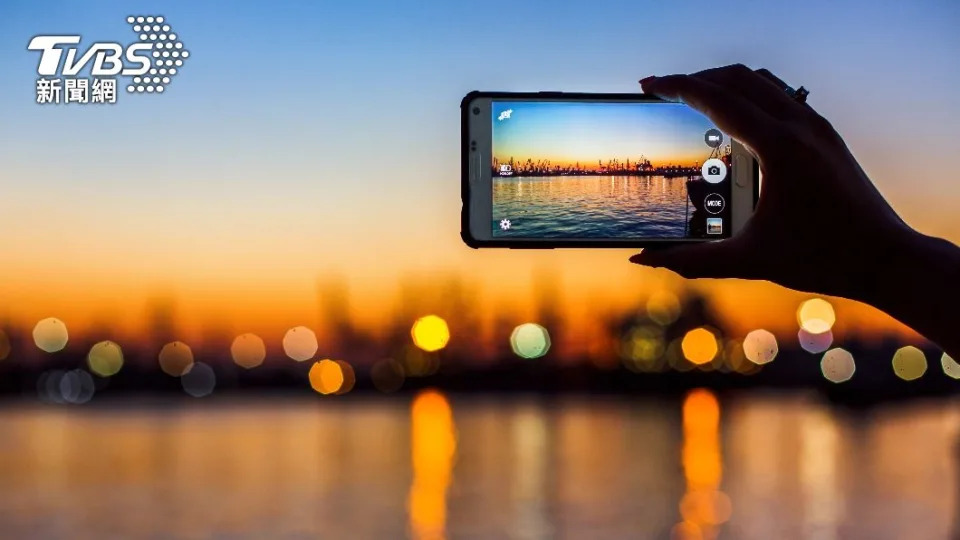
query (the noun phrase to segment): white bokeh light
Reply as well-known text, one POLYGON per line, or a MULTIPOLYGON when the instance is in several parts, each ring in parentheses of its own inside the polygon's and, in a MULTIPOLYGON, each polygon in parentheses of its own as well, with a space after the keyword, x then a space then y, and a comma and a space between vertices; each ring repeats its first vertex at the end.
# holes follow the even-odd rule
POLYGON ((543 356, 550 350, 551 342, 548 331, 540 325, 533 323, 527 323, 517 326, 513 331, 510 338, 511 347, 514 353, 523 358, 530 359, 538 358, 543 356))
POLYGON ((748 333, 744 339, 743 344, 743 348, 745 356, 748 360, 758 365, 766 364, 774 360, 779 351, 777 341, 774 335, 770 332, 764 329, 757 329, 748 333))
POLYGON ((798 309, 797 316, 800 327, 811 334, 820 334, 831 330, 836 320, 835 313, 832 304, 821 298, 813 298, 803 302, 798 309))
POLYGON ((811 354, 819 354, 829 349, 833 342, 833 336, 831 331, 815 334, 809 332, 801 327, 798 333, 798 341, 802 349, 811 354))
POLYGON ((311 329, 303 326, 298 326, 287 331, 283 339, 283 348, 286 355, 295 361, 302 362, 312 359, 317 352, 319 347, 316 335, 311 329))
POLYGON ((212 368, 207 364, 200 362, 194 362, 180 378, 181 384, 184 391, 193 397, 200 398, 210 395, 213 391, 216 385, 216 375, 212 368))
POLYGON ((941 366, 944 374, 953 379, 960 379, 960 364, 945 352, 941 355, 941 366))
POLYGON ((35 325, 32 335, 35 345, 41 350, 48 353, 53 353, 58 352, 64 349, 68 343, 69 337, 66 325, 61 320, 51 317, 40 321, 35 325))
POLYGON ((855 364, 853 356, 847 350, 840 348, 834 348, 826 352, 821 361, 821 370, 824 377, 828 380, 834 383, 840 383, 849 380, 855 374, 855 364))

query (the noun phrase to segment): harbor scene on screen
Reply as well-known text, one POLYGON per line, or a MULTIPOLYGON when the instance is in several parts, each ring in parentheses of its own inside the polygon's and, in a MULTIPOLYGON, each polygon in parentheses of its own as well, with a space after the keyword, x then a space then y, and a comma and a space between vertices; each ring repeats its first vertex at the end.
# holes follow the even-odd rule
POLYGON ((729 236, 727 201, 729 197, 730 141, 704 115, 680 103, 646 102, 496 101, 492 105, 492 229, 493 237, 621 239, 698 238, 729 236))

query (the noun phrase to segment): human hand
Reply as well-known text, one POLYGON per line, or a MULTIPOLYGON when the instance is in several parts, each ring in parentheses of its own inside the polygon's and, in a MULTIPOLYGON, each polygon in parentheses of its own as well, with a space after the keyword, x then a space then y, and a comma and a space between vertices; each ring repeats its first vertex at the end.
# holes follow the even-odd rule
POLYGON ((687 74, 642 79, 643 90, 669 100, 679 100, 704 113, 722 130, 745 144, 758 158, 764 182, 755 212, 742 231, 730 239, 664 248, 649 248, 631 258, 632 262, 647 266, 668 268, 687 278, 737 278, 767 280, 797 290, 862 299, 876 280, 876 266, 890 260, 913 233, 878 192, 834 128, 810 106, 796 100, 785 91, 786 85, 767 70, 753 70, 739 64, 687 74))

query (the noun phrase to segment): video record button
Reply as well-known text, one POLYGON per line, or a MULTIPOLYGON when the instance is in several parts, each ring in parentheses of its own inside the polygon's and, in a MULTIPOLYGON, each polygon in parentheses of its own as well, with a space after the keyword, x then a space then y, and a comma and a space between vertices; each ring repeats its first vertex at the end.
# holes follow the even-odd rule
POLYGON ((704 139, 706 145, 712 148, 716 148, 720 146, 723 141, 723 137, 721 132, 715 128, 711 128, 705 132, 704 139))

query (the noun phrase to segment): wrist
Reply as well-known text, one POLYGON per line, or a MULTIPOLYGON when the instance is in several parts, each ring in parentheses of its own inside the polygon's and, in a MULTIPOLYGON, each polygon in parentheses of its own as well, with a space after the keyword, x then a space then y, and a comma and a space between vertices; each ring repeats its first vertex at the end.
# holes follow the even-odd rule
POLYGON ((906 228, 901 232, 890 236, 885 248, 881 249, 873 269, 863 268, 866 286, 857 299, 874 306, 894 317, 944 348, 955 348, 956 338, 943 332, 944 322, 954 320, 957 306, 960 301, 960 249, 949 241, 925 235, 914 230, 906 228))
POLYGON ((922 246, 926 243, 926 237, 908 227, 904 226, 876 234, 877 241, 865 245, 849 246, 849 252, 852 260, 843 296, 887 310, 892 290, 906 284, 910 275, 916 272, 918 259, 926 259, 922 246))

